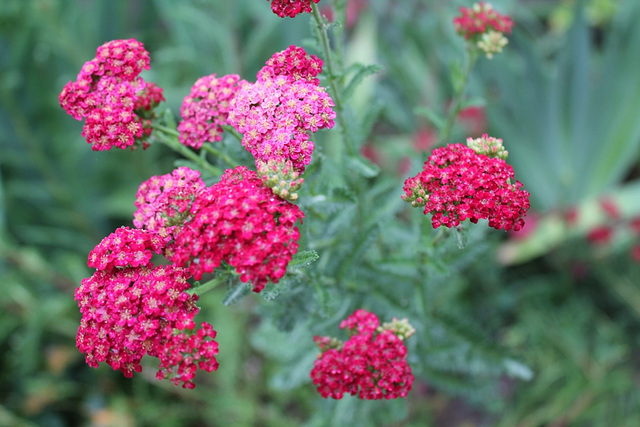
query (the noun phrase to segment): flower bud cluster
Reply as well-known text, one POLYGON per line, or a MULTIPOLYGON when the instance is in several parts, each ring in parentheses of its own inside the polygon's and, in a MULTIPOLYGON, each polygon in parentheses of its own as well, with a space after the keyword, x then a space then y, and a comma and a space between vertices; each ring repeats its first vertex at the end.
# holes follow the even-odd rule
POLYGON ((206 142, 212 142, 221 141, 223 130, 222 125, 226 125, 231 100, 244 82, 238 75, 228 75, 217 78, 215 74, 199 78, 192 87, 189 95, 184 98, 181 110, 182 121, 178 124, 179 138, 182 144, 198 149, 206 142))
POLYGON ((409 323, 407 318, 399 320, 397 318, 393 318, 391 322, 386 322, 376 329, 379 333, 385 330, 388 330, 392 332, 402 340, 406 340, 415 333, 415 329, 409 323))
POLYGON ((257 174, 263 182, 266 187, 271 188, 273 193, 286 200, 294 201, 298 199, 297 191, 301 188, 304 180, 297 171, 294 170, 292 162, 288 160, 283 162, 271 159, 267 163, 260 161, 256 162, 257 166, 257 174))
POLYGON ((351 336, 342 346, 336 338, 322 337, 315 337, 314 340, 322 351, 315 362, 310 375, 320 394, 326 398, 341 399, 345 393, 355 395, 362 399, 392 399, 406 396, 411 389, 414 379, 411 369, 406 360, 407 351, 402 338, 389 329, 379 328, 379 320, 375 314, 359 309, 340 324, 340 328, 350 330, 351 336))
MULTIPOLYGON (((403 199, 415 206, 424 206, 424 213, 432 215, 433 229, 443 225, 450 228, 469 218, 474 224, 480 219, 488 219, 492 228, 518 231, 524 224, 524 217, 529 208, 529 193, 522 188, 522 182, 515 181, 513 169, 503 159, 479 154, 472 149, 461 144, 451 144, 434 150, 424 165, 423 169, 417 176, 409 178, 405 181, 403 199)), ((496 139, 492 144, 498 144, 496 139)))
POLYGON ((509 152, 503 147, 503 140, 483 134, 481 138, 467 138, 467 146, 472 149, 478 154, 484 155, 491 158, 496 157, 506 161, 509 152))
MULTIPOLYGON (((144 48, 143 44, 135 39, 109 41, 98 48, 94 59, 85 63, 75 81, 66 84, 59 96, 60 104, 68 114, 78 120, 86 119, 82 134, 92 146, 93 151, 108 150, 113 147, 124 149, 131 146, 145 134, 149 136, 149 129, 145 133, 143 120, 135 113, 138 95, 146 86, 146 82, 138 76, 143 69, 149 69, 149 54, 144 48)), ((162 94, 158 97, 158 89, 153 89, 155 99, 162 99, 162 94)))

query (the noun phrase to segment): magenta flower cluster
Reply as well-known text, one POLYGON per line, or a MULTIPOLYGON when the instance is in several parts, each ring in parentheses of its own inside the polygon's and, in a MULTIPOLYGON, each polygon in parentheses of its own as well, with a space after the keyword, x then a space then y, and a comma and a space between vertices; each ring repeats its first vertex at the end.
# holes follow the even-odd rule
POLYGON ((315 337, 314 339, 322 351, 315 363, 310 375, 320 394, 326 398, 341 399, 344 394, 357 395, 362 399, 392 399, 406 396, 411 389, 414 379, 411 369, 406 360, 407 350, 401 338, 392 331, 380 328, 378 318, 375 314, 359 309, 340 324, 340 328, 347 328, 353 335, 342 345, 327 337, 315 337))
POLYGON ((150 136, 152 132, 152 128, 151 124, 153 120, 157 118, 155 111, 155 107, 165 100, 162 88, 151 82, 147 82, 144 89, 137 93, 134 105, 134 113, 136 114, 138 122, 143 125, 142 135, 139 139, 141 140, 143 149, 148 148, 149 144, 147 140, 150 136))
POLYGON ((282 51, 274 53, 271 58, 266 61, 265 65, 257 74, 257 81, 268 81, 280 76, 286 77, 289 82, 304 80, 316 86, 320 85, 317 77, 322 71, 323 65, 323 61, 315 55, 308 54, 303 48, 292 45, 282 51))
POLYGON ((161 240, 145 230, 120 228, 102 241, 91 253, 88 264, 97 269, 92 276, 83 280, 75 295, 82 317, 77 334, 76 344, 89 366, 96 367, 102 362, 121 372, 127 377, 132 377, 134 372, 142 372, 140 361, 146 354, 160 359, 160 368, 156 374, 159 379, 167 378, 175 384, 188 388, 194 388, 193 378, 198 369, 210 372, 217 369, 218 364, 215 356, 218 352, 218 345, 214 340, 216 333, 209 324, 203 322, 197 330, 193 319, 199 310, 195 305, 198 297, 184 292, 190 287, 188 270, 173 266, 154 266, 150 259, 152 252, 161 251, 161 240))
POLYGON ((163 240, 158 236, 143 230, 133 229, 126 227, 120 227, 114 232, 107 236, 89 253, 87 266, 99 270, 112 270, 118 267, 141 267, 148 265, 154 253, 158 254, 165 247, 163 240))
POLYGON ((189 95, 184 98, 181 108, 182 121, 178 124, 179 138, 182 144, 198 149, 206 142, 212 142, 221 141, 223 130, 222 125, 227 124, 227 118, 229 111, 229 104, 244 81, 237 75, 228 75, 217 78, 215 74, 199 78, 192 87, 189 95))
POLYGON ((175 237, 175 243, 170 247, 173 253, 172 260, 176 265, 187 266, 196 280, 200 279, 204 273, 211 273, 224 261, 236 268, 242 282, 251 281, 254 292, 260 292, 269 280, 276 284, 285 273, 287 265, 298 248, 299 230, 294 225, 298 219, 302 220, 304 214, 298 207, 272 194, 255 172, 241 166, 231 170, 227 170, 218 183, 199 192, 190 209, 190 219, 184 223, 175 237))
POLYGON ((187 167, 179 167, 171 173, 159 176, 154 176, 140 185, 136 194, 134 218, 133 223, 135 227, 155 232, 164 239, 171 240, 176 227, 184 222, 189 212, 191 204, 197 193, 206 186, 200 177, 200 173, 187 167))
POLYGON ((320 0, 267 0, 271 2, 271 7, 273 12, 280 17, 290 17, 292 18, 301 13, 311 13, 312 11, 311 1, 317 4, 320 0))
POLYGON ((295 171, 303 172, 311 160, 314 144, 309 138, 309 132, 315 132, 319 129, 333 127, 336 115, 332 108, 334 103, 323 87, 318 86, 317 74, 322 70, 322 62, 295 46, 291 46, 287 50, 277 53, 258 74, 258 79, 254 84, 247 83, 243 85, 231 102, 231 110, 228 117, 229 123, 243 134, 242 145, 254 156, 257 164, 272 162, 284 164, 290 160, 295 171))
POLYGON ((93 150, 108 150, 113 147, 124 149, 133 145, 135 141, 143 136, 143 120, 135 114, 137 94, 145 88, 146 82, 138 76, 143 69, 149 69, 149 54, 144 48, 143 44, 133 39, 127 40, 115 40, 104 44, 98 48, 94 59, 85 63, 75 81, 66 84, 59 96, 60 104, 68 114, 78 120, 85 119, 82 134, 91 145, 93 150))
POLYGON ((424 213, 432 215, 433 229, 443 225, 450 228, 467 219, 474 223, 481 219, 488 219, 490 227, 499 229, 519 231, 524 224, 524 217, 529 207, 529 193, 522 188, 522 183, 514 179, 513 168, 501 159, 476 153, 473 149, 461 144, 451 144, 434 150, 425 163, 422 171, 416 176, 405 180, 403 199, 417 206, 424 206, 424 213))

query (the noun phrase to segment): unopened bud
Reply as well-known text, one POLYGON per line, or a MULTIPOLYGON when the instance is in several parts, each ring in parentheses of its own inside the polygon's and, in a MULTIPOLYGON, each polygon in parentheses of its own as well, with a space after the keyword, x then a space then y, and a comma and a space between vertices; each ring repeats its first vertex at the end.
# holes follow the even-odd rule
POLYGON ((378 328, 380 332, 387 330, 391 331, 402 340, 405 340, 415 333, 415 329, 411 326, 406 318, 399 320, 397 318, 393 318, 392 322, 387 322, 378 328))
POLYGON ((498 138, 490 137, 486 134, 483 134, 481 138, 476 139, 470 138, 467 139, 467 146, 473 149, 476 153, 490 157, 497 157, 505 161, 508 156, 508 151, 504 149, 503 140, 498 138))

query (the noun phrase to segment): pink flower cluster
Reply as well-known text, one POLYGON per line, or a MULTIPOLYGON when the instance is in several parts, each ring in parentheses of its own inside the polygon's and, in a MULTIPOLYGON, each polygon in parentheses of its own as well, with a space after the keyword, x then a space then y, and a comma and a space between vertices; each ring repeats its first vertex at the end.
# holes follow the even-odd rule
POLYGON ((444 225, 450 228, 469 218, 474 224, 480 219, 488 219, 492 228, 518 231, 524 224, 524 217, 529 207, 529 193, 522 188, 522 183, 514 180, 514 171, 503 159, 477 154, 473 149, 461 144, 451 144, 434 150, 424 165, 423 170, 416 176, 406 180, 404 186, 405 194, 401 197, 415 206, 424 206, 424 214, 432 214, 432 224, 434 228, 444 225))
POLYGON ((311 13, 312 11, 311 1, 317 4, 320 0, 267 0, 271 2, 271 7, 273 12, 277 15, 282 18, 287 16, 292 18, 301 13, 311 13))
POLYGON ((133 223, 137 228, 142 228, 156 233, 164 239, 171 239, 177 225, 182 224, 188 215, 191 204, 197 193, 206 186, 200 177, 200 173, 187 167, 179 167, 171 173, 159 176, 154 176, 140 185, 136 194, 134 218, 133 223))
POLYGON ((242 144, 255 158, 257 164, 271 161, 284 164, 288 161, 292 162, 295 171, 304 172, 306 166, 310 163, 314 145, 310 140, 308 132, 315 132, 319 129, 333 127, 336 114, 332 109, 333 101, 323 88, 318 86, 316 76, 321 70, 321 61, 307 54, 300 48, 292 46, 283 52, 276 53, 263 69, 258 73, 259 79, 255 84, 244 84, 231 102, 231 110, 227 119, 243 136, 242 144))
POLYGON ((121 228, 106 238, 91 252, 88 265, 98 269, 91 277, 84 279, 75 294, 82 316, 76 339, 77 348, 85 355, 86 363, 95 368, 104 361, 115 370, 120 370, 127 377, 132 377, 134 372, 141 372, 140 360, 147 354, 160 359, 159 379, 168 378, 175 384, 188 388, 194 388, 193 379, 196 371, 200 369, 210 372, 217 369, 218 364, 215 358, 219 347, 214 340, 216 333, 208 323, 202 323, 197 331, 193 319, 199 310, 195 305, 198 297, 185 292, 190 286, 187 280, 190 276, 188 270, 173 266, 154 266, 150 261, 151 253, 160 250, 160 240, 147 231, 121 228))
POLYGON ((273 195, 254 171, 250 171, 245 167, 241 166, 231 170, 227 170, 219 182, 199 192, 190 209, 190 217, 175 235, 175 242, 171 248, 173 253, 172 260, 178 266, 189 266, 189 270, 196 280, 200 279, 204 273, 210 273, 224 261, 235 268, 243 282, 252 281, 254 292, 260 292, 269 280, 275 283, 285 274, 286 268, 298 248, 299 231, 294 225, 298 219, 302 220, 304 214, 298 207, 273 195))
POLYGON ((492 8, 491 4, 482 2, 474 4, 472 8, 460 7, 461 16, 454 18, 453 23, 456 31, 467 39, 473 38, 491 30, 501 33, 510 34, 514 24, 510 17, 506 15, 502 15, 492 8))
MULTIPOLYGON (((135 140, 144 136, 143 123, 135 113, 137 98, 137 94, 145 88, 146 82, 138 76, 143 69, 149 69, 149 54, 144 48, 143 44, 135 39, 115 40, 104 44, 98 48, 94 59, 85 63, 75 81, 66 84, 59 96, 60 104, 68 114, 78 120, 86 119, 82 134, 92 146, 93 151, 108 150, 113 147, 124 148, 134 145, 135 140)), ((157 101, 158 96, 154 95, 157 101)))
POLYGON ((310 375, 320 394, 326 398, 341 399, 345 393, 358 396, 362 399, 391 399, 406 396, 411 389, 414 379, 411 369, 406 360, 407 350, 402 340, 390 330, 380 328, 378 319, 375 314, 359 309, 340 324, 340 328, 348 328, 353 335, 340 347, 336 340, 325 337, 317 337, 313 338, 323 352, 315 362, 310 375))
POLYGON ((198 79, 192 87, 189 95, 184 98, 181 108, 181 116, 183 120, 178 124, 179 138, 182 144, 198 149, 206 142, 221 141, 223 130, 222 125, 227 124, 227 118, 229 111, 229 104, 244 81, 237 75, 228 75, 218 78, 213 74, 198 79))
POLYGON ((257 81, 267 81, 273 79, 278 76, 285 76, 289 82, 294 82, 300 80, 304 80, 316 86, 320 85, 317 77, 322 71, 323 65, 323 61, 315 55, 310 55, 302 48, 291 44, 287 49, 276 53, 266 62, 264 67, 257 73, 257 81))

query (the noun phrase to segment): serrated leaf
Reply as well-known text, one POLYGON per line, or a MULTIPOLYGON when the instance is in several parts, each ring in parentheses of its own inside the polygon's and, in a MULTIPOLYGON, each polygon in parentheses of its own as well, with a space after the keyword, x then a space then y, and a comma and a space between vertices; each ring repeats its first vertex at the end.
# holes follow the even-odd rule
POLYGON ((372 75, 379 72, 383 68, 379 65, 375 64, 370 65, 356 64, 357 70, 355 74, 351 79, 343 92, 343 99, 349 99, 353 94, 358 85, 362 82, 365 77, 372 75))
POLYGON ((366 178, 371 178, 375 177, 379 174, 380 170, 378 166, 363 158, 353 157, 349 157, 347 162, 348 166, 353 169, 361 175, 366 178))
POLYGON ((446 126, 446 119, 440 115, 432 109, 424 107, 418 107, 414 110, 417 115, 426 117, 433 125, 436 129, 441 130, 446 126))
POLYGON ((252 286, 248 283, 243 283, 239 281, 235 283, 230 283, 227 293, 222 301, 223 305, 228 306, 237 302, 245 296, 251 293, 252 286))
POLYGON ((342 277, 349 269, 354 262, 359 262, 362 258, 366 250, 370 248, 370 243, 377 238, 380 232, 380 227, 378 224, 374 224, 361 231, 354 245, 345 257, 340 265, 339 270, 338 277, 342 277))
POLYGON ((363 117, 361 121, 360 131, 361 132, 358 138, 358 142, 364 141, 370 134, 374 124, 375 124, 384 109, 384 104, 376 99, 372 104, 363 117))
POLYGON ((292 258, 287 267, 289 269, 299 269, 308 267, 312 263, 319 259, 318 253, 314 250, 307 250, 309 251, 304 251, 296 253, 292 258))
POLYGON ((494 348, 494 344, 477 325, 458 316, 453 314, 447 313, 441 310, 437 310, 432 313, 433 318, 448 331, 464 342, 470 344, 475 351, 496 360, 503 359, 494 348))
POLYGON ((456 241, 457 247, 461 250, 465 248, 468 240, 467 231, 468 230, 457 228, 451 231, 453 232, 456 241))
POLYGON ((162 114, 162 123, 166 126, 172 129, 176 129, 177 128, 177 124, 175 119, 173 113, 170 108, 167 108, 162 114))

